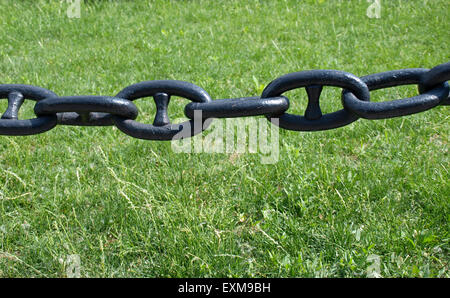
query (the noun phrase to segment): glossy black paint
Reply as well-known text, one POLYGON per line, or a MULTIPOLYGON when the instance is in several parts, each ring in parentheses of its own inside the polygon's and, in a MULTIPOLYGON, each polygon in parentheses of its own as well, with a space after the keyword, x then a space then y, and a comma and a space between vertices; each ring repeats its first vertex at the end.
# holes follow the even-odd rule
POLYGON ((130 101, 122 98, 103 96, 67 96, 65 97, 54 97, 45 99, 37 103, 34 108, 35 114, 39 116, 44 115, 49 115, 64 112, 75 112, 79 114, 86 114, 92 112, 97 112, 108 113, 132 119, 136 118, 138 114, 138 108, 130 101))
POLYGON ((195 102, 187 104, 185 107, 185 114, 188 118, 193 119, 195 111, 202 111, 202 118, 228 118, 243 117, 272 114, 270 115, 276 115, 284 113, 289 107, 289 100, 283 96, 272 98, 248 97, 241 98, 225 99, 214 100, 210 102, 200 103, 195 102))
MULTIPOLYGON (((433 68, 428 72, 422 75, 419 84, 419 91, 421 94, 449 80, 450 80, 450 62, 448 62, 437 66, 433 68)), ((440 103, 442 105, 450 105, 450 95, 440 103)))
POLYGON ((19 110, 22 104, 25 99, 30 99, 38 102, 47 98, 56 97, 57 95, 51 91, 43 88, 29 85, 13 84, 4 84, 0 86, 0 98, 8 98, 8 108, 2 116, 0 120, 0 135, 20 136, 38 134, 49 130, 56 126, 57 123, 57 119, 55 115, 43 116, 31 119, 21 120, 18 119, 19 110))
POLYGON ((59 124, 65 125, 98 126, 116 125, 124 133, 137 138, 149 140, 171 140, 190 137, 205 130, 214 118, 230 118, 263 115, 270 120, 276 118, 279 126, 286 129, 300 131, 313 131, 337 128, 353 122, 360 118, 375 119, 383 119, 408 115, 424 111, 439 106, 450 104, 449 96, 450 62, 436 66, 430 70, 421 68, 397 70, 374 74, 359 78, 350 73, 334 70, 311 70, 287 74, 271 82, 264 90, 261 97, 252 97, 212 100, 208 93, 200 87, 188 82, 172 80, 163 80, 147 81, 128 86, 114 97, 106 96, 69 96, 59 97, 52 91, 36 86, 16 84, 0 84, 0 98, 8 99, 8 106, 0 121, 0 135, 31 135, 44 132, 59 124), (418 84, 420 94, 410 98, 379 102, 370 102, 370 91, 410 84, 418 84), (341 98, 343 109, 323 115, 320 106, 320 96, 324 85, 344 88, 341 98), (305 87, 308 97, 308 105, 303 116, 286 113, 289 107, 289 100, 281 94, 287 91, 305 87), (179 96, 193 101, 185 106, 184 113, 191 120, 178 124, 171 124, 167 110, 171 96, 179 96), (156 113, 153 124, 146 124, 135 121, 139 111, 132 101, 144 97, 153 97, 156 105, 156 113), (18 120, 19 111, 25 99, 36 100, 34 111, 38 118, 18 120))
MULTIPOLYGON (((389 101, 377 102, 365 102, 361 101, 350 91, 343 92, 342 98, 344 107, 361 117, 368 119, 383 119, 409 115, 425 111, 439 105, 441 101, 447 98, 449 91, 447 83, 441 83, 432 89, 414 97, 389 101)), ((403 85, 415 84, 419 84, 424 74, 428 73, 428 69, 403 69, 374 74, 362 77, 362 81, 368 86, 369 90, 375 90, 403 85)))
MULTIPOLYGON (((351 90, 363 101, 369 101, 370 95, 368 88, 359 78, 352 74, 345 72, 334 70, 310 70, 301 72, 291 73, 280 77, 273 81, 264 89, 261 97, 266 98, 279 96, 284 92, 298 88, 306 87, 308 98, 308 106, 304 116, 295 115, 287 113, 282 114, 279 118, 279 126, 285 129, 299 131, 312 131, 325 130, 340 127, 351 123, 357 120, 358 116, 344 109, 328 114, 322 115, 319 103, 319 98, 322 90, 322 86, 335 86, 345 88, 351 90)), ((267 115, 268 119, 273 118, 273 115, 267 115)))
POLYGON ((133 137, 148 140, 174 140, 193 136, 201 132, 209 126, 210 121, 204 120, 201 116, 199 119, 191 120, 178 124, 171 124, 167 111, 168 105, 170 101, 170 96, 179 96, 195 102, 206 103, 211 102, 211 98, 207 92, 201 88, 191 83, 182 81, 172 80, 157 80, 153 81, 147 81, 132 85, 124 89, 115 96, 129 100, 153 96, 157 109, 153 125, 141 123, 132 120, 126 117, 113 116, 113 122, 121 131, 133 137))

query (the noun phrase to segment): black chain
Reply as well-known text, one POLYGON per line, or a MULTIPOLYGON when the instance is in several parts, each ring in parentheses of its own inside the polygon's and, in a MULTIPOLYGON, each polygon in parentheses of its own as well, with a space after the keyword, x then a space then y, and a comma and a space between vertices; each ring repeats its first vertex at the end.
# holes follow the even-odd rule
POLYGON ((270 83, 263 91, 261 97, 250 97, 213 100, 205 90, 191 83, 173 80, 160 80, 142 82, 126 87, 114 97, 106 96, 68 96, 60 97, 51 91, 43 88, 29 85, 9 84, 0 85, 0 98, 8 98, 8 107, 0 120, 0 135, 34 135, 50 130, 58 124, 84 126, 102 126, 115 125, 123 132, 136 138, 151 140, 169 140, 188 137, 198 134, 207 128, 213 118, 228 118, 264 115, 270 120, 277 117, 279 126, 285 129, 300 131, 315 131, 331 129, 347 125, 361 118, 370 119, 385 119, 418 113, 440 105, 450 105, 449 86, 447 82, 450 78, 450 61, 430 69, 402 69, 369 75, 360 78, 350 73, 334 70, 314 70, 291 73, 278 78, 270 83), (417 84, 419 88, 419 95, 413 97, 382 102, 370 102, 370 91, 409 84, 417 84), (319 99, 323 86, 335 86, 343 88, 342 97, 343 110, 323 115, 321 111, 319 99), (308 105, 303 116, 286 113, 289 108, 289 100, 282 93, 301 87, 307 88, 308 105), (139 113, 133 101, 142 97, 154 97, 157 109, 153 124, 145 124, 134 121, 139 113), (182 97, 193 101, 185 106, 184 113, 191 120, 178 124, 171 124, 167 111, 171 95, 182 97), (34 111, 36 118, 25 120, 18 120, 18 112, 25 99, 36 100, 34 111))

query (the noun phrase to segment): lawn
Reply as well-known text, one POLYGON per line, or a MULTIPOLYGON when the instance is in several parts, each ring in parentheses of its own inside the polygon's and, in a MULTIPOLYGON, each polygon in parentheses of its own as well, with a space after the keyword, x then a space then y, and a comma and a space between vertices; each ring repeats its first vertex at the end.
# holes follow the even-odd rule
MULTIPOLYGON (((90 127, 58 126, 44 134, 22 137, 0 136, 0 277, 332 277, 363 277, 377 275, 384 277, 449 277, 450 246, 449 123, 449 107, 440 106, 423 113, 399 118, 372 121, 361 119, 345 127, 321 132, 279 131, 279 157, 276 163, 264 164, 257 153, 175 153, 170 142, 148 141, 131 138, 114 127, 90 127)), ((69 18, 67 1, 24 1, 0 0, 0 68, 2 84, 30 84, 49 89, 60 95, 114 95, 127 86, 141 81, 168 79, 188 81, 202 87, 215 99, 260 95, 264 87, 279 76, 292 72, 311 69, 335 69, 350 72, 358 76, 402 68, 430 68, 450 60, 449 21, 450 4, 447 0, 419 1, 381 1, 381 18, 369 18, 366 13, 370 4, 366 1, 81 1, 80 18, 69 18)), ((417 86, 403 86, 372 92, 372 101, 383 101, 417 95, 417 86)), ((340 88, 325 87, 321 102, 324 113, 341 109, 340 88)), ((292 103, 288 113, 303 114, 306 107, 306 91, 301 89, 285 93, 292 103)), ((140 111, 137 121, 152 124, 155 111, 153 100, 149 98, 135 101, 140 111)), ((174 97, 169 108, 170 119, 184 118, 183 108, 189 100, 174 97)), ((34 102, 27 100, 19 113, 21 119, 33 118, 34 102)), ((1 100, 0 111, 6 110, 7 100, 1 100)))

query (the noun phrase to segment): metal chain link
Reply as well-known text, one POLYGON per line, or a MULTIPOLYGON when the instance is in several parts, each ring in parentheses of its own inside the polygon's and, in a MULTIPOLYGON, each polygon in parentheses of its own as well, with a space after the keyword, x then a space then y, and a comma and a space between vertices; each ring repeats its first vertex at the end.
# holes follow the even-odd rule
POLYGON ((0 135, 35 135, 49 130, 57 125, 96 126, 104 126, 115 125, 123 132, 133 137, 148 140, 170 140, 189 137, 200 133, 208 127, 213 118, 230 118, 263 115, 269 119, 278 118, 274 122, 284 129, 299 131, 316 131, 337 128, 347 125, 361 118, 370 119, 384 119, 403 116, 422 112, 440 105, 450 105, 448 80, 450 80, 450 61, 430 69, 407 69, 384 72, 365 76, 360 78, 350 73, 334 70, 311 70, 292 73, 280 77, 271 82, 263 91, 261 97, 249 97, 213 100, 205 90, 191 83, 173 80, 159 80, 143 82, 128 86, 114 97, 106 96, 59 96, 49 90, 35 86, 15 84, 0 84, 0 98, 8 99, 8 107, 0 120, 0 135), (413 97, 381 102, 370 102, 370 91, 410 84, 418 84, 419 94, 413 97), (341 99, 343 108, 335 112, 323 115, 320 106, 320 96, 324 86, 334 86, 343 88, 341 99), (305 88, 308 96, 308 105, 303 116, 286 113, 289 108, 289 99, 282 93, 298 88, 305 88), (156 114, 152 125, 135 122, 139 110, 132 101, 145 97, 153 97, 156 105, 156 114), (184 113, 191 120, 178 124, 171 124, 168 114, 168 107, 171 96, 179 96, 193 101, 185 106, 184 113), (18 120, 19 110, 25 99, 35 100, 34 112, 37 117, 32 119, 18 120))

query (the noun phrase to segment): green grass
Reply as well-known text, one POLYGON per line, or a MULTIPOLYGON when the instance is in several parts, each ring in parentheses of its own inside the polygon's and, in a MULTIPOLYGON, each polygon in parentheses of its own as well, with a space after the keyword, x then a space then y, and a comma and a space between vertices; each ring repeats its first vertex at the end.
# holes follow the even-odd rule
MULTIPOLYGON (((361 120, 340 129, 310 133, 280 130, 280 158, 276 164, 262 164, 258 154, 175 154, 169 142, 150 142, 131 138, 112 127, 95 128, 60 126, 40 135, 21 137, 0 136, 0 277, 66 277, 69 255, 80 255, 82 277, 365 277, 371 263, 369 255, 379 255, 382 277, 449 277, 449 112, 448 107, 441 106, 423 113, 395 119, 373 121, 361 120)), ((81 19, 69 19, 66 14, 68 4, 63 1, 24 1, 0 0, 0 62, 1 83, 31 84, 50 89, 60 95, 115 95, 124 87, 144 80, 173 79, 188 81, 204 88, 214 99, 258 95, 269 82, 286 73, 310 69, 337 69, 361 75, 402 68, 431 67, 449 61, 449 1, 383 1, 380 20, 366 17, 368 1, 86 1, 81 5, 81 19)), ((380 101, 416 95, 416 85, 372 92, 373 100, 380 101)), ((325 113, 340 109, 340 89, 326 87, 321 102, 325 113)), ((290 113, 302 114, 306 106, 305 90, 286 92, 291 102, 290 113)), ((139 121, 151 124, 155 110, 152 100, 142 99, 135 102, 140 110, 139 121)), ((189 100, 173 99, 169 111, 172 119, 183 117, 183 107, 189 100)), ((34 102, 26 101, 19 116, 23 119, 32 118, 34 102)), ((6 109, 6 100, 1 100, 0 110, 6 109)))

